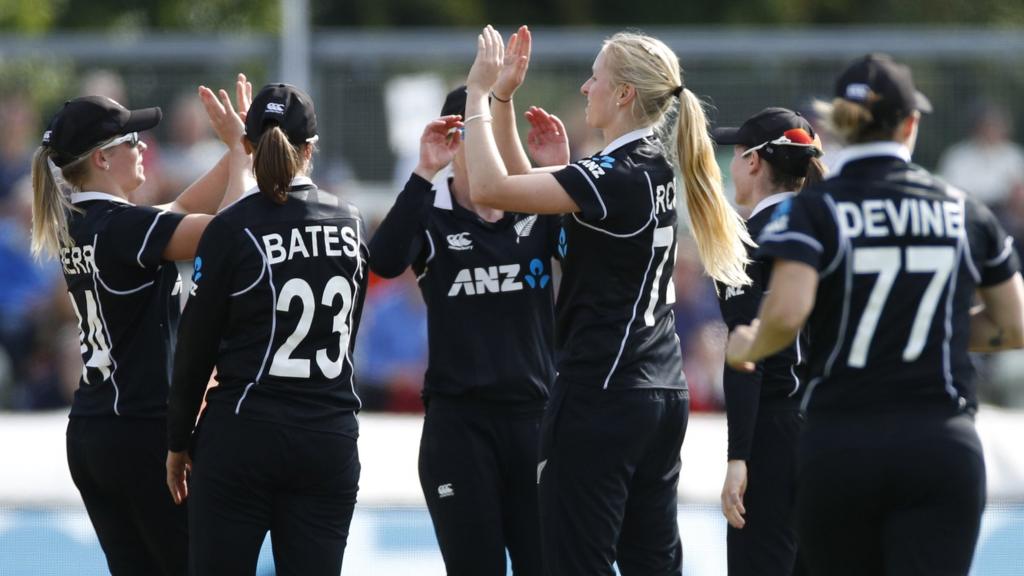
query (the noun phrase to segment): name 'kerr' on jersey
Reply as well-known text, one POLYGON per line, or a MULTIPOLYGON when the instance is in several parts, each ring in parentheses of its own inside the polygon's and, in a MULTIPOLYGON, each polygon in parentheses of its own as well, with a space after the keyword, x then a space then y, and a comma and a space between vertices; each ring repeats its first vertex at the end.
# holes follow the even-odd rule
MULTIPOLYGON (((287 202, 279 206, 258 193, 247 196, 214 218, 203 235, 195 262, 194 289, 184 315, 179 345, 190 358, 176 365, 172 395, 206 381, 215 362, 219 385, 208 392, 207 401, 212 409, 228 410, 243 417, 334 433, 344 428, 345 416, 361 408, 353 377, 352 351, 365 292, 367 251, 364 225, 356 209, 329 192, 318 190, 307 178, 294 180, 287 202)), ((191 429, 188 422, 171 422, 172 436, 179 443, 191 429)))
POLYGON ((818 270, 820 281, 811 320, 810 384, 804 402, 811 409, 861 409, 903 405, 976 403, 972 366, 966 352, 970 310, 976 288, 995 285, 1008 279, 1020 268, 1010 241, 989 209, 900 157, 886 155, 863 158, 845 165, 839 174, 779 205, 759 240, 761 255, 806 263, 818 270))
POLYGON ((163 260, 162 254, 183 215, 132 204, 120 197, 98 192, 81 192, 70 195, 76 210, 69 212, 69 231, 74 245, 61 247, 60 260, 72 305, 77 317, 83 365, 82 376, 72 404, 71 417, 95 416, 162 417, 166 412, 170 370, 179 315, 178 294, 182 285, 175 266, 163 260))
POLYGON ((563 276, 556 304, 559 376, 580 384, 610 389, 686 387, 672 308, 675 297, 672 279, 676 257, 676 184, 674 172, 651 128, 623 135, 595 157, 584 159, 553 174, 581 210, 565 218, 566 239, 563 258, 563 276))

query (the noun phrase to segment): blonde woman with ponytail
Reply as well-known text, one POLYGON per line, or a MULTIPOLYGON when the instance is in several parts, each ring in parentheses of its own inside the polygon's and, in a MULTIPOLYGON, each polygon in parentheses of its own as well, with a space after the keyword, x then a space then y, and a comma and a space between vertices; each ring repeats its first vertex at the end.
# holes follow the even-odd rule
POLYGON ((357 209, 331 192, 317 188, 309 176, 318 135, 313 101, 291 84, 269 84, 256 95, 246 117, 244 146, 253 152, 253 170, 259 186, 216 217, 204 233, 195 261, 195 290, 183 314, 168 411, 167 489, 179 505, 188 500, 191 575, 254 574, 262 542, 270 531, 278 574, 339 575, 356 497, 360 468, 357 448, 359 399, 353 380, 352 354, 367 284, 367 250, 364 224, 357 209), (212 369, 216 368, 218 385, 210 389, 199 426, 196 421, 212 369))
MULTIPOLYGON (((486 100, 504 60, 501 36, 488 26, 479 37, 477 57, 469 74, 465 124, 471 196, 475 203, 499 209, 542 214, 565 213, 559 248, 564 268, 557 304, 558 375, 542 427, 538 475, 543 555, 546 573, 563 575, 614 575, 614 563, 624 576, 680 574, 682 562, 676 502, 680 463, 679 453, 686 429, 689 401, 672 311, 678 192, 683 191, 700 254, 709 275, 726 286, 739 287, 750 282, 745 272, 747 235, 743 222, 725 200, 703 109, 697 97, 684 87, 677 56, 662 42, 649 36, 622 32, 606 40, 594 63, 591 77, 582 85, 588 125, 603 131, 605 149, 573 164, 512 175, 497 151, 503 123, 493 120, 486 100)), ((561 157, 569 161, 564 129, 557 119, 535 109, 527 117, 533 126, 529 141, 561 149, 561 157)))
MULTIPOLYGON (((175 332, 179 318, 181 281, 173 261, 193 258, 201 233, 219 207, 236 199, 243 184, 229 180, 229 167, 248 162, 241 144, 242 124, 225 92, 200 87, 199 94, 218 136, 230 147, 220 162, 169 205, 154 207, 133 205, 132 194, 146 180, 142 160, 146 147, 138 133, 156 126, 161 118, 160 108, 129 110, 109 98, 89 96, 68 100, 52 119, 34 156, 32 249, 36 256, 59 259, 79 325, 83 366, 80 384, 73 399, 67 433, 67 457, 72 479, 79 490, 113 575, 182 575, 187 572, 187 517, 162 488, 163 457, 166 447, 166 407, 175 332)), ((240 106, 247 101, 247 83, 241 74, 236 85, 240 106)))

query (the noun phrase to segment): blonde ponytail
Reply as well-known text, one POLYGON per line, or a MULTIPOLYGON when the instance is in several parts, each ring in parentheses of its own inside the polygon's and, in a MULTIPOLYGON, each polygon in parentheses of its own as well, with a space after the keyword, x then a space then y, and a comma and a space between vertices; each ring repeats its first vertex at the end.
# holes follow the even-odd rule
MULTIPOLYGON (((51 167, 51 149, 47 147, 39 147, 34 154, 32 164, 32 177, 33 197, 31 251, 36 260, 45 256, 58 257, 62 246, 73 246, 74 242, 70 235, 67 216, 69 211, 78 209, 74 207, 55 179, 51 167)), ((80 160, 64 168, 64 178, 70 183, 78 182, 85 175, 85 163, 80 160)))
POLYGON ((700 258, 710 277, 724 285, 736 287, 750 284, 751 280, 744 268, 749 261, 745 244, 754 246, 743 220, 727 201, 722 189, 722 177, 707 128, 707 119, 701 102, 690 90, 684 89, 681 94, 676 139, 679 167, 682 173, 690 219, 700 258))

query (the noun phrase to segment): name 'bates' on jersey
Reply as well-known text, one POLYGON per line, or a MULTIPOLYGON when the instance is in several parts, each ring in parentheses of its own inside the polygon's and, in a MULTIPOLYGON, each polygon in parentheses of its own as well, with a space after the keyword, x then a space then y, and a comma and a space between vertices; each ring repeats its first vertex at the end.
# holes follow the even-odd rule
POLYGON ((571 382, 610 389, 633 388, 686 388, 672 307, 676 296, 672 279, 676 257, 677 186, 673 169, 664 156, 663 147, 649 128, 627 134, 609 145, 601 154, 571 165, 553 174, 581 210, 566 217, 562 283, 557 302, 558 374, 571 382))
POLYGON ((76 210, 69 213, 69 231, 74 245, 61 247, 60 260, 73 309, 77 315, 83 367, 81 380, 72 405, 72 417, 93 416, 158 417, 165 415, 175 334, 179 317, 178 293, 182 285, 175 266, 163 260, 162 254, 183 215, 131 204, 122 198, 99 192, 83 192, 70 195, 76 210))

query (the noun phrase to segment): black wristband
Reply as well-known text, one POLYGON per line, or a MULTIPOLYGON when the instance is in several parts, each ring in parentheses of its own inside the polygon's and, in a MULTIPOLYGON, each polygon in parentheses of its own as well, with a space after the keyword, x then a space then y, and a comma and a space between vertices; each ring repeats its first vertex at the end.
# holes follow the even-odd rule
POLYGON ((502 99, 496 96, 492 89, 490 92, 491 99, 492 98, 497 101, 503 103, 508 103, 512 101, 512 97, 510 95, 510 98, 506 100, 507 99, 502 99))

